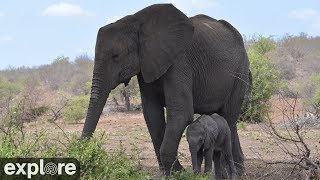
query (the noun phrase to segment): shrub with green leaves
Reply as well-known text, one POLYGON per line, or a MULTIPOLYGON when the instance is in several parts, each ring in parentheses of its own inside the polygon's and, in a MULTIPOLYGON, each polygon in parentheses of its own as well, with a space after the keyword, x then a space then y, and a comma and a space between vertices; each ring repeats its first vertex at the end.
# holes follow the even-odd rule
POLYGON ((251 102, 247 103, 246 107, 242 107, 245 109, 243 116, 243 119, 247 121, 257 122, 261 122, 270 108, 269 101, 281 84, 279 80, 281 72, 275 65, 271 60, 271 55, 272 51, 276 48, 276 42, 270 38, 260 37, 255 39, 247 52, 250 63, 250 68, 252 75, 253 82, 252 87, 252 95, 251 102))
POLYGON ((115 179, 113 180, 122 179, 149 179, 146 173, 143 172, 139 167, 134 165, 134 163, 129 156, 125 155, 123 147, 120 145, 117 151, 113 153, 108 153, 103 145, 105 141, 105 137, 98 135, 89 140, 75 141, 71 142, 68 148, 68 155, 79 160, 81 167, 81 176, 85 179, 115 179))
POLYGON ((120 146, 116 152, 107 152, 104 146, 105 138, 100 134, 95 135, 92 139, 79 141, 79 135, 77 134, 62 136, 55 134, 48 135, 47 132, 43 131, 36 133, 27 133, 23 135, 17 130, 6 135, 4 134, 0 134, 0 157, 5 158, 14 158, 18 157, 25 158, 39 157, 43 158, 62 157, 75 158, 80 161, 81 174, 80 172, 81 179, 108 179, 112 180, 125 179, 150 179, 149 175, 140 168, 129 156, 125 155, 123 148, 120 146))
POLYGON ((304 98, 304 105, 307 111, 313 113, 316 117, 320 118, 320 73, 318 73, 311 75, 310 78, 299 84, 298 91, 304 98))
POLYGON ((7 79, 0 77, 0 100, 3 100, 7 98, 8 100, 12 100, 11 99, 13 96, 14 95, 18 93, 22 90, 22 86, 21 84, 9 82, 7 79))
POLYGON ((320 104, 320 74, 316 74, 312 76, 311 75, 312 83, 316 84, 315 85, 315 90, 313 96, 311 98, 311 102, 314 104, 320 104))
POLYGON ((71 98, 63 113, 63 117, 66 122, 73 123, 77 123, 82 119, 85 117, 89 104, 90 96, 88 95, 84 95, 86 96, 76 96, 71 98))

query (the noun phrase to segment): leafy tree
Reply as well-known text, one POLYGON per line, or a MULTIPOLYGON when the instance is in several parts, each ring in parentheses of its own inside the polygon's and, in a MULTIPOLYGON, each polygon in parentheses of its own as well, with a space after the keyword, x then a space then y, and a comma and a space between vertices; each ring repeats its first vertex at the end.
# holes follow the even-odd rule
POLYGON ((9 82, 7 79, 0 77, 0 100, 9 99, 11 99, 13 96, 14 95, 20 92, 22 88, 22 86, 21 84, 9 82))
POLYGON ((118 100, 119 99, 123 102, 124 100, 126 111, 128 111, 132 110, 132 100, 135 99, 139 98, 140 94, 139 93, 139 89, 137 77, 136 76, 132 78, 131 79, 128 85, 126 86, 125 87, 123 83, 116 88, 110 93, 113 100, 116 105, 119 105, 118 100))
POLYGON ((85 117, 89 104, 90 96, 86 95, 87 96, 76 96, 71 98, 69 103, 64 110, 63 115, 63 117, 66 122, 73 123, 77 123, 82 119, 85 117))
POLYGON ((89 81, 85 83, 84 88, 84 94, 86 95, 90 94, 91 90, 92 83, 93 82, 89 81))
POLYGON ((276 91, 279 88, 280 84, 279 78, 281 74, 280 71, 271 60, 271 53, 275 50, 276 46, 276 42, 270 38, 260 37, 254 40, 249 49, 248 54, 253 81, 252 94, 252 102, 247 104, 247 107, 242 107, 245 109, 244 118, 246 120, 250 120, 256 122, 261 122, 268 111, 270 107, 269 103, 268 103, 272 96, 276 91))
POLYGON ((11 102, 15 95, 17 95, 22 89, 23 88, 21 84, 15 83, 13 83, 4 78, 0 77, 0 121, 3 114, 5 114, 6 111, 8 111, 11 102))
POLYGON ((301 82, 299 88, 298 86, 298 91, 304 98, 304 104, 307 111, 312 113, 318 118, 320 118, 320 73, 316 73, 309 77, 309 79, 303 82, 301 82))

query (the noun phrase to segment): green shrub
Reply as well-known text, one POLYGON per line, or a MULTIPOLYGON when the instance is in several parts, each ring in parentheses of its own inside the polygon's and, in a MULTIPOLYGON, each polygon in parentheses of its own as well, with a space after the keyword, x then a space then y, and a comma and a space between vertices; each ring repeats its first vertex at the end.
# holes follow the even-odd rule
POLYGON ((307 111, 313 113, 316 117, 320 118, 320 73, 316 73, 316 74, 311 75, 309 79, 305 80, 305 81, 300 83, 300 87, 298 87, 298 90, 300 94, 304 97, 304 105, 307 111))
POLYGON ((314 84, 315 88, 314 86, 314 91, 312 95, 310 101, 311 99, 311 102, 316 104, 320 104, 320 74, 314 74, 310 77, 311 79, 311 83, 314 84))
POLYGON ((79 135, 70 136, 70 135, 59 137, 56 135, 49 135, 44 131, 36 133, 26 133, 24 138, 18 130, 13 132, 8 135, 0 134, 0 157, 5 158, 13 158, 20 157, 24 158, 39 157, 44 158, 61 157, 76 158, 80 163, 81 172, 80 174, 82 179, 108 179, 112 180, 125 179, 151 179, 148 175, 138 167, 134 161, 124 154, 124 149, 120 146, 116 152, 112 153, 107 152, 104 146, 105 138, 101 135, 94 136, 92 139, 79 141, 77 137, 79 135))
POLYGON ((79 160, 81 167, 81 176, 85 179, 115 179, 113 180, 122 179, 148 179, 147 175, 137 167, 135 167, 133 161, 129 157, 125 155, 124 151, 121 145, 118 150, 114 153, 108 153, 103 146, 105 140, 102 136, 98 136, 88 140, 78 141, 74 141, 70 143, 68 150, 68 155, 79 160))
POLYGON ((12 101, 5 113, 1 116, 0 121, 0 125, 3 129, 6 128, 9 130, 19 129, 22 128, 25 121, 24 116, 25 118, 25 99, 23 99, 18 102, 15 103, 13 102, 12 101))
POLYGON ((87 82, 86 81, 84 88, 84 93, 85 95, 89 95, 91 91, 92 83, 91 81, 87 82))
POLYGON ((18 93, 22 90, 22 85, 20 84, 10 82, 7 80, 1 77, 0 78, 0 100, 6 99, 6 98, 10 100, 12 97, 14 95, 18 93))
POLYGON ((242 122, 237 123, 238 130, 239 129, 244 130, 244 132, 247 128, 247 126, 246 122, 240 121, 242 122))
POLYGON ((63 117, 66 122, 73 123, 77 123, 82 119, 85 117, 88 108, 90 97, 91 96, 87 95, 85 96, 76 96, 72 98, 71 99, 64 111, 63 113, 63 117))
POLYGON ((14 158, 19 157, 23 158, 34 157, 40 157, 44 158, 51 157, 56 157, 63 152, 63 144, 58 144, 54 141, 48 141, 48 137, 46 136, 44 132, 34 133, 35 134, 21 132, 23 131, 18 128, 12 127, 12 129, 5 134, 0 134, 0 158, 14 158))
POLYGON ((280 79, 281 72, 275 65, 271 60, 271 52, 276 48, 276 43, 270 38, 261 37, 253 41, 252 45, 248 51, 248 56, 250 63, 250 68, 252 75, 253 82, 252 87, 252 93, 251 102, 247 103, 244 109, 243 119, 247 121, 256 122, 261 122, 269 110, 270 108, 269 101, 275 93, 277 89, 279 89, 281 84, 280 79))
POLYGON ((31 111, 30 115, 34 117, 38 117, 43 115, 51 108, 48 106, 38 106, 40 107, 36 107, 29 110, 31 111))

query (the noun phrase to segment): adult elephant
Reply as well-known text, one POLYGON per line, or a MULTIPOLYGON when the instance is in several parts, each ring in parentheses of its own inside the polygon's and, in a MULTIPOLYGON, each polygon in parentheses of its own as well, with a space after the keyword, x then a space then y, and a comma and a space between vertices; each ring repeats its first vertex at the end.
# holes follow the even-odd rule
POLYGON ((115 22, 100 28, 97 36, 94 67, 90 103, 82 134, 83 138, 91 136, 95 129, 104 106, 111 90, 121 83, 128 83, 131 77, 138 75, 144 116, 154 147, 160 168, 168 175, 171 170, 181 170, 182 166, 176 158, 178 146, 183 132, 188 125, 193 121, 193 113, 210 114, 217 113, 227 119, 232 134, 233 154, 239 172, 243 171, 243 154, 241 149, 236 127, 236 122, 239 115, 248 79, 248 60, 242 38, 238 31, 227 22, 223 20, 218 21, 205 15, 199 15, 189 18, 171 4, 156 4, 145 8, 135 14, 127 16, 115 22), (166 119, 164 115, 164 107, 166 108, 166 119))

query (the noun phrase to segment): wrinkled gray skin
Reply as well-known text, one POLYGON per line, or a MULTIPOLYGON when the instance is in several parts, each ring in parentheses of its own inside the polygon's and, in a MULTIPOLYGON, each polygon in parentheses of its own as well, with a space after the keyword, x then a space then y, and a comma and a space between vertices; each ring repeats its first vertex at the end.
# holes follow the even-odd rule
POLYGON ((215 173, 216 179, 222 179, 222 171, 220 161, 220 157, 222 153, 228 166, 230 174, 229 179, 235 179, 236 171, 234 164, 232 153, 231 134, 227 121, 222 117, 217 114, 210 115, 212 116, 204 115, 201 116, 188 126, 186 135, 189 146, 190 151, 192 160, 193 172, 197 173, 201 172, 201 166, 204 156, 205 160, 205 168, 204 172, 212 172, 212 161, 214 161, 215 173))
POLYGON ((203 114, 209 114, 218 113, 227 120, 232 133, 233 152, 234 158, 238 165, 239 172, 243 172, 243 154, 241 149, 236 126, 248 79, 248 60, 242 38, 238 31, 227 22, 222 20, 216 20, 204 15, 199 15, 189 18, 171 4, 158 4, 147 7, 132 15, 127 16, 115 22, 100 28, 97 37, 95 51, 95 58, 90 102, 82 134, 82 138, 90 137, 95 130, 102 111, 111 90, 121 83, 127 83, 131 77, 137 75, 140 89, 144 116, 154 147, 160 168, 165 171, 166 175, 170 175, 170 170, 179 170, 184 169, 176 159, 178 146, 184 129, 192 122, 194 113, 203 114), (166 122, 164 114, 164 106, 167 112, 166 122))

